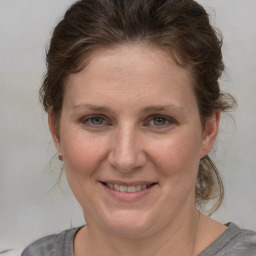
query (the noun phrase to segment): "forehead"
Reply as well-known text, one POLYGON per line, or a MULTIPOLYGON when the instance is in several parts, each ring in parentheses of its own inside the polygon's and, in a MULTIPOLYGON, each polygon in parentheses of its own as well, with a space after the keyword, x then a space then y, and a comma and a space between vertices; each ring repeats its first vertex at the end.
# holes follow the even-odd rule
POLYGON ((128 100, 132 104, 136 102, 137 105, 143 102, 148 104, 155 101, 161 101, 166 102, 171 100, 178 105, 194 98, 194 94, 192 86, 192 78, 190 72, 178 64, 166 49, 144 45, 122 45, 117 47, 99 49, 93 52, 90 56, 89 61, 85 68, 78 73, 69 75, 66 81, 66 87, 64 99, 64 104, 67 99, 74 101, 69 103, 76 104, 80 101, 106 101, 109 99, 113 103, 120 98, 128 100))
POLYGON ((166 73, 170 73, 172 68, 175 73, 183 73, 184 78, 186 75, 190 80, 192 77, 190 71, 190 69, 186 67, 177 53, 165 47, 160 47, 152 45, 144 44, 130 44, 126 43, 128 44, 124 44, 111 47, 101 48, 94 50, 85 58, 84 62, 87 63, 85 72, 89 69, 91 70, 95 68, 115 69, 111 71, 116 71, 111 74, 111 78, 120 71, 129 75, 129 72, 135 73, 134 72, 136 68, 138 74, 141 71, 146 73, 147 69, 154 69, 159 72, 161 70, 163 74, 166 73))

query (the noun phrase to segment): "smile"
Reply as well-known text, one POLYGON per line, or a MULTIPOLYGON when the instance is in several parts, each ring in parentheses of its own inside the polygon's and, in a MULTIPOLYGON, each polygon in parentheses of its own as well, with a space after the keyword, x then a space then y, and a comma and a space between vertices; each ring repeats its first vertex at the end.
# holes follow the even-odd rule
POLYGON ((136 185, 128 186, 120 185, 116 184, 106 183, 106 187, 107 186, 112 189, 117 191, 124 192, 132 193, 147 189, 147 188, 152 185, 151 184, 147 185, 146 184, 140 185, 136 185))
POLYGON ((105 188, 106 195, 110 195, 114 198, 120 201, 125 202, 129 202, 136 201, 153 192, 151 192, 158 183, 146 182, 142 182, 126 184, 122 182, 112 181, 108 181, 104 182, 100 181, 100 182, 103 186, 103 188, 105 188))

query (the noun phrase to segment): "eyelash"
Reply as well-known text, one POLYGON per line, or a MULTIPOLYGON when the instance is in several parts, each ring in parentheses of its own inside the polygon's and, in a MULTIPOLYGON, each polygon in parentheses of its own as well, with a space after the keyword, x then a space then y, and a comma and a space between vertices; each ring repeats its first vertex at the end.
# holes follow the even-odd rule
POLYGON ((159 115, 160 114, 156 115, 153 115, 148 118, 149 121, 147 122, 145 126, 152 126, 150 125, 157 127, 157 129, 166 128, 175 123, 175 120, 174 119, 164 115, 159 115), (165 122, 164 124, 159 126, 154 123, 155 124, 150 124, 150 122, 155 121, 157 120, 155 119, 161 119, 165 122), (167 125, 166 123, 167 121, 167 125))
POLYGON ((89 116, 81 119, 81 123, 84 125, 86 125, 90 127, 96 127, 94 128, 101 127, 102 127, 106 125, 110 124, 106 119, 106 118, 99 115, 94 115, 96 116, 89 116), (103 123, 102 124, 98 124, 98 125, 92 123, 91 121, 96 119, 98 119, 102 120, 103 123))
MULTIPOLYGON (((146 127, 149 126, 153 126, 157 128, 157 129, 166 128, 176 123, 176 122, 174 119, 164 115, 154 114, 156 115, 152 115, 147 118, 146 121, 146 122, 142 125, 146 127), (150 122, 155 122, 156 120, 157 119, 162 119, 163 122, 164 120, 164 124, 159 126, 154 123, 155 124, 150 124, 150 122)), ((111 127, 111 122, 108 121, 106 117, 99 115, 95 115, 93 116, 83 117, 80 121, 81 124, 82 122, 82 125, 94 128, 102 128, 102 127, 110 125, 111 127), (96 119, 100 119, 101 123, 99 124, 93 124, 93 120, 95 121, 96 119)))

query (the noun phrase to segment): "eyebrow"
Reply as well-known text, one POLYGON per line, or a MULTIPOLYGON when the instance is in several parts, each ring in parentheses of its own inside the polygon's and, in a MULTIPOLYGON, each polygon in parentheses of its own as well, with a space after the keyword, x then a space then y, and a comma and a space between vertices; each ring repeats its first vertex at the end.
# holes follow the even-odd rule
POLYGON ((167 110, 171 111, 169 110, 174 111, 180 111, 184 109, 184 107, 175 105, 156 105, 152 106, 146 107, 143 109, 143 112, 147 112, 162 111, 167 110))
MULTIPOLYGON (((158 105, 150 106, 146 107, 141 110, 142 113, 146 113, 150 112, 159 111, 180 111, 184 110, 184 107, 175 105, 168 104, 170 105, 158 105)), ((96 112, 105 112, 114 113, 115 111, 109 107, 96 105, 90 104, 81 104, 74 106, 73 110, 74 109, 88 109, 92 110, 96 112)))
POLYGON ((115 112, 110 108, 105 106, 101 106, 90 104, 81 104, 74 106, 73 109, 88 109, 98 112, 115 112))

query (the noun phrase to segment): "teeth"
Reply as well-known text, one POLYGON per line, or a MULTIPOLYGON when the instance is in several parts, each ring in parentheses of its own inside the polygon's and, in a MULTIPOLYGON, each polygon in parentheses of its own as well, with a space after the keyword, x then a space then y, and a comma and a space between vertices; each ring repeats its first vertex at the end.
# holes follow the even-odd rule
POLYGON ((127 192, 131 193, 143 190, 147 188, 148 188, 149 185, 143 184, 145 185, 140 185, 126 186, 115 184, 107 183, 107 186, 112 189, 122 192, 127 192))
POLYGON ((138 191, 142 190, 142 185, 136 185, 135 187, 136 191, 138 191))
MULTIPOLYGON (((128 192, 128 188, 129 187, 120 185, 119 187, 119 191, 122 192, 128 192)), ((129 192, 130 192, 130 191, 129 190, 129 192)))
POLYGON ((147 187, 147 185, 142 185, 142 189, 146 189, 147 187))
POLYGON ((127 189, 128 187, 128 192, 136 192, 136 190, 135 186, 128 186, 127 189))

